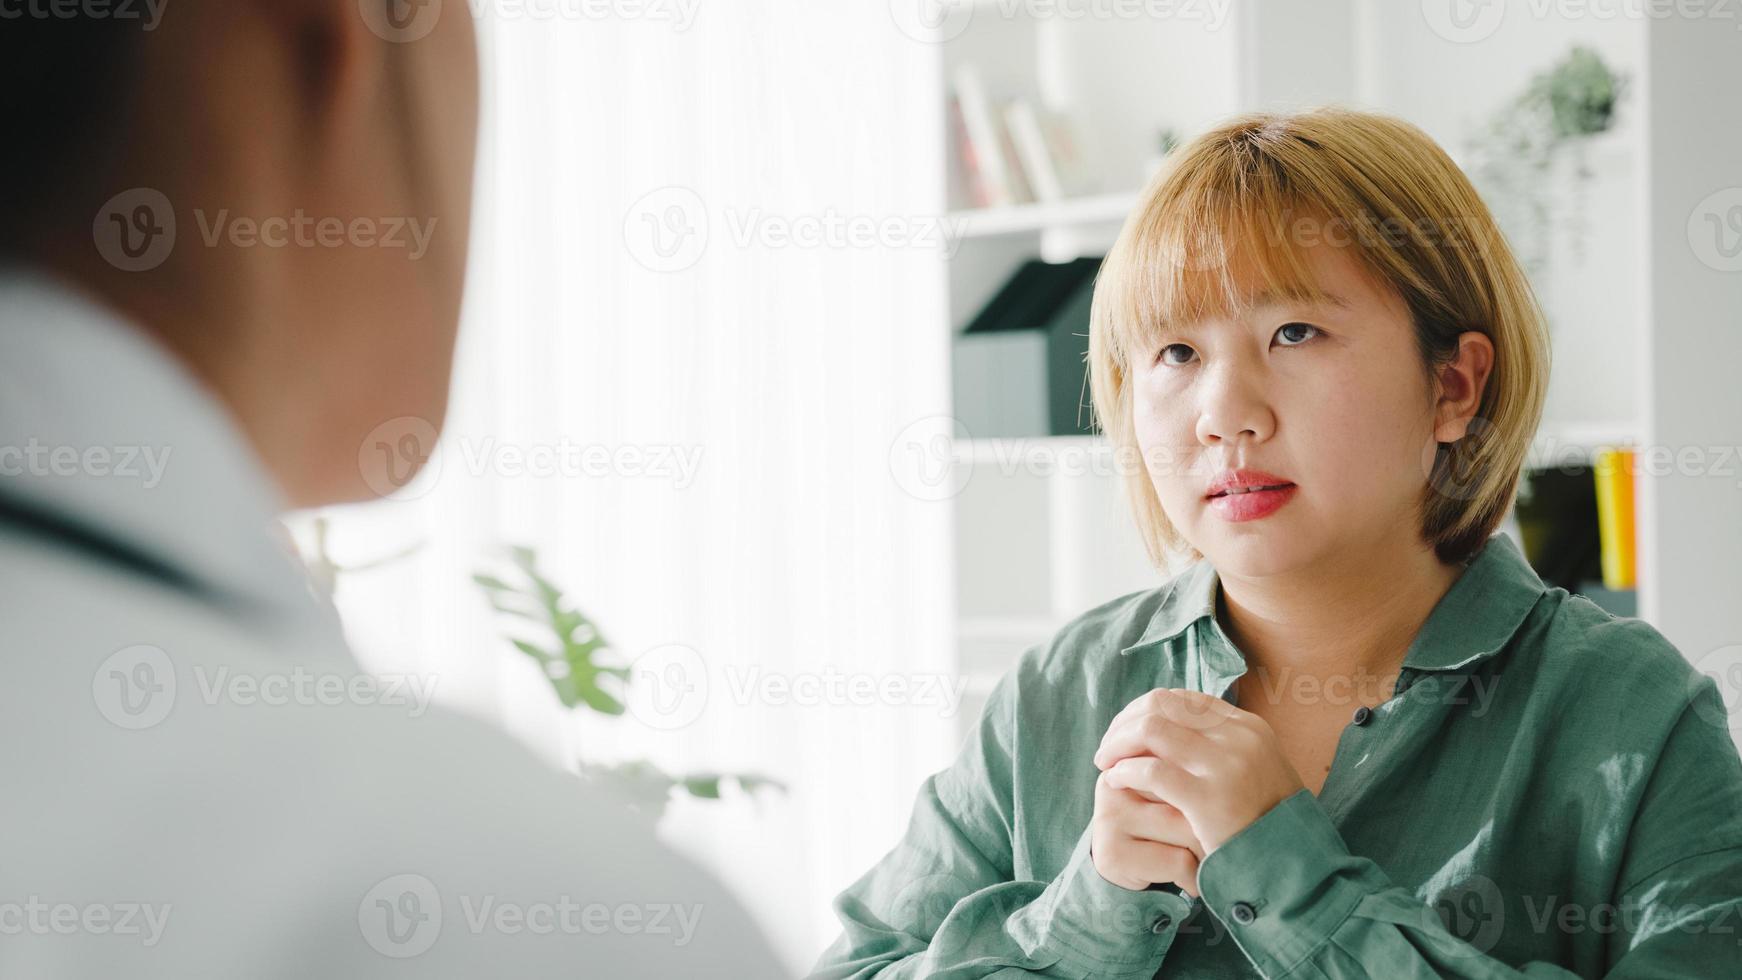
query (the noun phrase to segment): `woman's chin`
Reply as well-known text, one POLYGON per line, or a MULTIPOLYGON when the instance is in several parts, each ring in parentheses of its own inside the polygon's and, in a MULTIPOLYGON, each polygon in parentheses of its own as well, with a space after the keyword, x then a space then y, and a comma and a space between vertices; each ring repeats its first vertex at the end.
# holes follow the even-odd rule
POLYGON ((1201 529, 1193 544, 1221 573, 1250 577, 1274 576, 1308 564, 1310 555, 1316 550, 1317 534, 1295 522, 1269 519, 1262 521, 1230 523, 1211 517, 1201 529))

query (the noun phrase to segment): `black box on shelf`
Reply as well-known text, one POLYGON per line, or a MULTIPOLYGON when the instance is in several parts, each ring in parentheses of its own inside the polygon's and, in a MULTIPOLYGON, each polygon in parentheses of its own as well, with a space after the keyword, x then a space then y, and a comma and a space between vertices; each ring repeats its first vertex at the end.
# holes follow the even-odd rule
POLYGON ((1095 277, 1102 259, 1084 258, 1064 263, 1024 262, 954 341, 955 415, 971 437, 1027 437, 1084 434, 1094 431, 1086 382, 1089 318, 1095 277))

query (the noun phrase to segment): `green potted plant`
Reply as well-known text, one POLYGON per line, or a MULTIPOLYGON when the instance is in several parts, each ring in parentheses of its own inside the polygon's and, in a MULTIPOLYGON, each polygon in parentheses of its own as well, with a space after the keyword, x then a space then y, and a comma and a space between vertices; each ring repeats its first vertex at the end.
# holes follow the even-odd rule
MULTIPOLYGON (((512 645, 536 663, 558 700, 569 710, 589 710, 611 717, 625 714, 627 690, 632 681, 629 667, 613 660, 612 650, 599 626, 571 603, 560 589, 539 569, 536 551, 525 547, 508 548, 508 567, 499 575, 479 571, 472 579, 500 615, 515 622, 517 627, 507 638, 512 645)), ((606 764, 577 760, 581 778, 613 787, 633 808, 657 822, 674 796, 719 800, 724 786, 732 785, 749 794, 764 790, 785 791, 783 783, 759 774, 702 772, 671 774, 646 761, 606 764)))
POLYGON ((1562 160, 1571 162, 1570 198, 1563 219, 1576 257, 1582 255, 1585 190, 1594 173, 1587 154, 1591 137, 1611 130, 1630 83, 1627 78, 1611 69, 1593 49, 1576 45, 1562 60, 1534 77, 1522 93, 1507 103, 1466 146, 1472 159, 1471 176, 1517 249, 1523 266, 1534 275, 1546 269, 1557 215, 1556 196, 1549 191, 1562 160))

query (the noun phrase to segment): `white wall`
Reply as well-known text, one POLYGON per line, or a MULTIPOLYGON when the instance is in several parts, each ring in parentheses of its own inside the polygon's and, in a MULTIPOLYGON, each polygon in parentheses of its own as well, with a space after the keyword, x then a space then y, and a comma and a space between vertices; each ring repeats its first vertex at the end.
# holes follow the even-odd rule
POLYGON ((1590 46, 1614 69, 1637 80, 1618 111, 1614 135, 1600 138, 1590 160, 1595 174, 1580 212, 1590 230, 1582 257, 1573 253, 1567 235, 1557 235, 1547 271, 1534 282, 1550 319, 1555 359, 1543 428, 1636 425, 1639 415, 1637 366, 1625 352, 1636 349, 1643 324, 1637 314, 1641 281, 1636 172, 1642 106, 1636 88, 1642 61, 1643 21, 1618 18, 1534 16, 1522 5, 1511 5, 1491 33, 1445 36, 1423 15, 1423 4, 1362 0, 1358 14, 1365 22, 1358 101, 1370 107, 1396 113, 1417 124, 1463 163, 1467 141, 1481 130, 1492 113, 1524 90, 1532 77, 1562 58, 1575 45, 1590 46))
POLYGON ((1641 577, 1658 585, 1646 595, 1641 614, 1656 623, 1692 659, 1727 682, 1736 731, 1742 731, 1742 691, 1735 686, 1742 667, 1742 571, 1742 477, 1733 458, 1727 475, 1717 472, 1729 447, 1742 446, 1742 385, 1736 377, 1742 361, 1742 114, 1733 101, 1742 87, 1742 32, 1711 22, 1664 20, 1647 24, 1645 101, 1648 111, 1643 167, 1646 289, 1640 307, 1650 326, 1645 352, 1645 413, 1649 442, 1679 453, 1689 449, 1701 465, 1641 481, 1643 518, 1657 529, 1641 553, 1641 577))

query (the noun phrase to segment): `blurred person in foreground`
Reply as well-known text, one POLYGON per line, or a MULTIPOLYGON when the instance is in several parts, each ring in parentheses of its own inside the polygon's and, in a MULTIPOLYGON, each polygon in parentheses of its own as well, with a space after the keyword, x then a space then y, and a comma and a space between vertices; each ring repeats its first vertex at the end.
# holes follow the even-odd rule
POLYGON ((405 453, 369 453, 369 445, 412 437, 426 449, 445 413, 466 262, 479 99, 475 30, 465 4, 386 0, 162 0, 17 6, 0 26, 0 93, 13 133, 0 152, 0 625, 0 828, 0 975, 12 977, 782 977, 759 930, 713 878, 662 848, 635 816, 544 765, 490 726, 371 688, 272 525, 279 512, 365 499, 407 479, 405 453))

